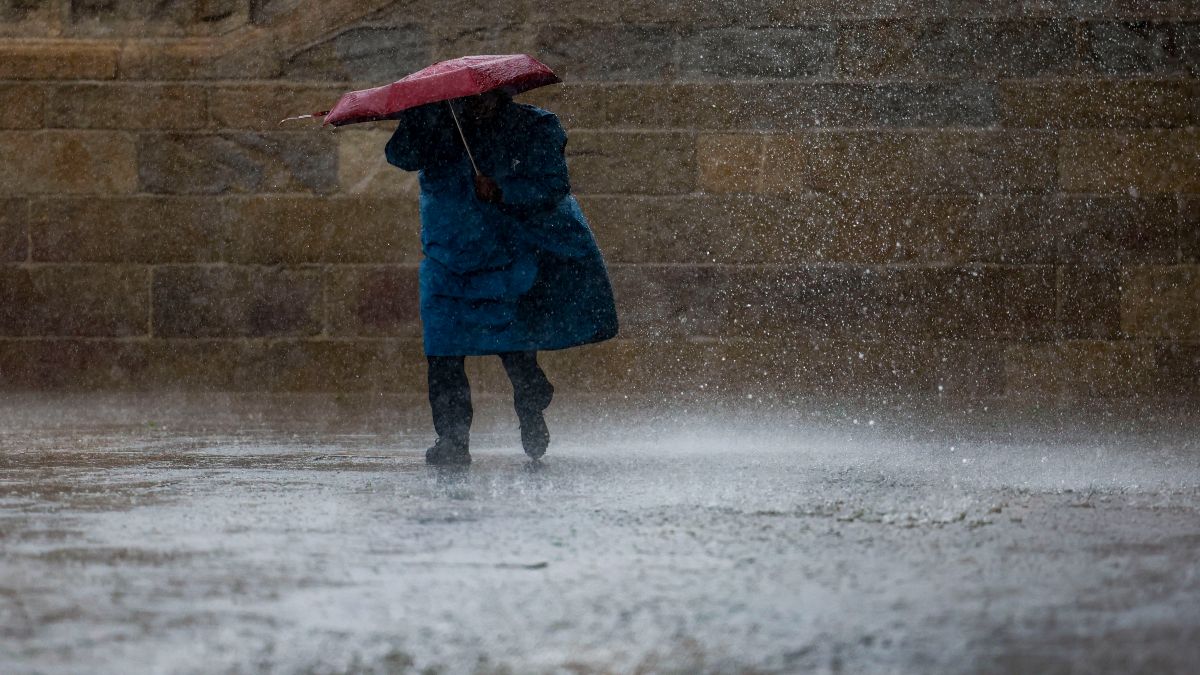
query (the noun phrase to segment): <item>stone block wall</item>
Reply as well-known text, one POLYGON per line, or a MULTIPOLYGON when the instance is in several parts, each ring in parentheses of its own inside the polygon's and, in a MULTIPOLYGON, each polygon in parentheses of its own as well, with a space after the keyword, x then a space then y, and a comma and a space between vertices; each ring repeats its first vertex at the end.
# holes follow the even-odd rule
MULTIPOLYGON (((276 123, 284 116, 329 108, 342 91, 392 80, 433 61, 469 53, 531 52, 551 64, 567 82, 522 97, 558 112, 568 129, 572 182, 610 263, 623 324, 620 340, 544 357, 562 391, 648 399, 714 397, 793 399, 877 395, 905 398, 1197 398, 1200 385, 1200 2, 1132 0, 863 0, 578 1, 213 0, 200 2, 0 0, 0 389, 178 389, 421 392, 423 376, 415 271, 420 258, 415 179, 383 162, 386 123, 329 131, 276 123)), ((498 368, 474 373, 485 390, 505 391, 498 368)))

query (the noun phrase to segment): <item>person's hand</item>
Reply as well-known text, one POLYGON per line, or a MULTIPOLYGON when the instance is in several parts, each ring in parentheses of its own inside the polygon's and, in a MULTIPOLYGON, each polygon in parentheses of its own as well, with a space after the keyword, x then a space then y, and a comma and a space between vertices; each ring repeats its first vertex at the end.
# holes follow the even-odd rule
POLYGON ((495 180, 490 177, 481 174, 475 176, 475 192, 478 199, 489 203, 498 204, 502 202, 502 192, 495 180))

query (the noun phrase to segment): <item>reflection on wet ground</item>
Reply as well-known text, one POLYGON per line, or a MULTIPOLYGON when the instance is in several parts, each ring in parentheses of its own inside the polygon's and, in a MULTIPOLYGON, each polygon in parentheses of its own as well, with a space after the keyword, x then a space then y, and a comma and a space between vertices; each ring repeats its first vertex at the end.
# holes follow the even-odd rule
POLYGON ((422 462, 426 434, 331 423, 276 410, 271 425, 197 411, 150 420, 133 408, 107 417, 43 403, 7 412, 0 435, 0 673, 505 672, 1188 672, 1200 659, 1200 442, 1190 416, 1060 420, 947 418, 926 425, 888 413, 761 417, 690 414, 562 426, 544 464, 528 463, 503 425, 477 435, 471 468, 430 468, 422 462))

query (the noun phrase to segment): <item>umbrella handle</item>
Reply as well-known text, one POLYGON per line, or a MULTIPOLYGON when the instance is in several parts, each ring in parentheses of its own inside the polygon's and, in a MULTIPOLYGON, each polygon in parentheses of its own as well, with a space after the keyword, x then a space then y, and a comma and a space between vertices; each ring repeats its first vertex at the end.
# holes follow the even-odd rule
POLYGON ((468 144, 459 121, 457 115, 451 102, 447 99, 446 103, 449 108, 457 129, 474 171, 476 175, 481 175, 468 144))

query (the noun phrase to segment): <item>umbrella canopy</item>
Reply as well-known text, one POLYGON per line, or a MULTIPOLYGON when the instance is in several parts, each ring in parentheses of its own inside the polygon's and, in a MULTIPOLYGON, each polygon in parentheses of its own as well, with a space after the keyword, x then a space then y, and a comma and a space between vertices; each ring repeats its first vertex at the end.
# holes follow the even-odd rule
POLYGON ((475 95, 502 88, 514 94, 562 81, 544 64, 526 54, 467 56, 437 63, 407 76, 397 82, 374 88, 350 92, 342 96, 333 109, 325 115, 324 124, 337 126, 386 119, 403 110, 434 102, 475 95))

